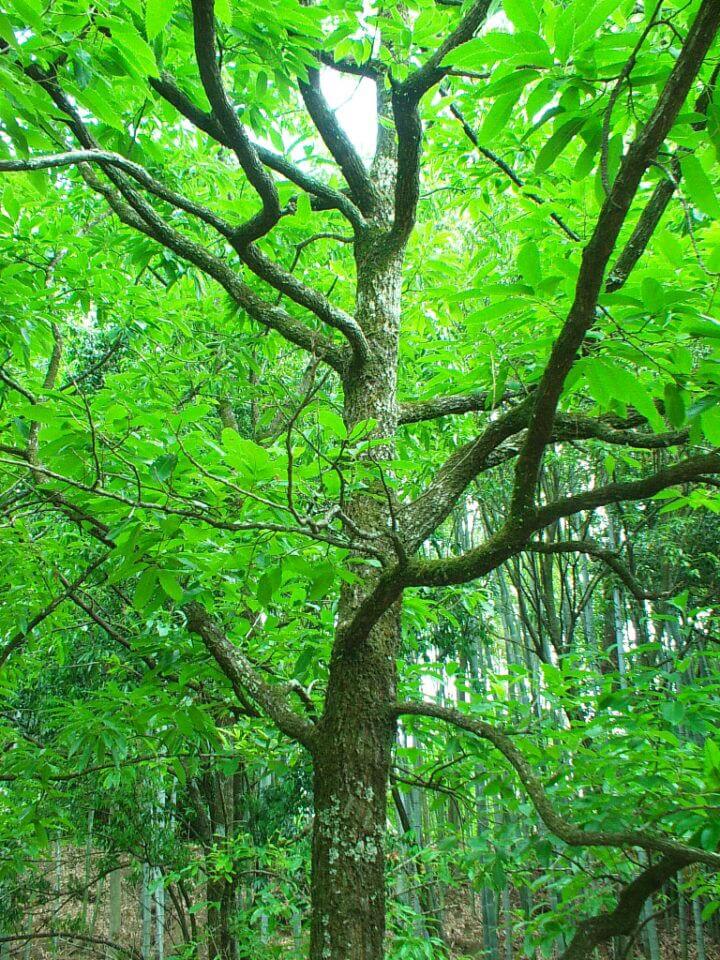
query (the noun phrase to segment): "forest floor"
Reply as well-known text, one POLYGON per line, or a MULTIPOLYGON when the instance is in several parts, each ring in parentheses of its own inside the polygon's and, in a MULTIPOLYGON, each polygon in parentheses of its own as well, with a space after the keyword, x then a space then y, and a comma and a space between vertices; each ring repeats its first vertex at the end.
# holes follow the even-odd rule
MULTIPOLYGON (((140 879, 129 867, 121 870, 119 931, 111 935, 110 866, 95 854, 88 858, 83 850, 63 848, 60 860, 48 860, 38 864, 35 904, 28 905, 25 921, 27 931, 58 931, 67 935, 56 940, 49 939, 20 942, 9 950, 9 960, 62 960, 66 958, 92 958, 106 955, 106 948, 99 944, 73 942, 72 933, 82 934, 100 941, 113 940, 127 949, 140 953, 142 938, 142 889, 140 879)), ((466 889, 454 888, 444 891, 444 937, 453 958, 478 958, 483 956, 483 933, 479 898, 466 889)), ((676 924, 660 929, 660 960, 698 960, 694 946, 690 944, 687 958, 682 958, 676 924)), ((169 957, 183 944, 182 934, 169 901, 166 912, 165 935, 165 955, 169 957)), ((511 945, 505 943, 502 928, 499 932, 498 956, 504 960, 524 958, 522 938, 519 934, 511 945)), ((281 950, 281 955, 291 955, 294 945, 289 927, 271 936, 271 944, 281 950)), ((639 939, 622 960, 644 960, 643 942, 639 939)), ((611 960, 612 952, 598 952, 598 960, 611 960)), ((720 960, 720 955, 714 956, 711 944, 705 960, 720 960)), ((194 918, 201 929, 204 917, 200 913, 194 918)))

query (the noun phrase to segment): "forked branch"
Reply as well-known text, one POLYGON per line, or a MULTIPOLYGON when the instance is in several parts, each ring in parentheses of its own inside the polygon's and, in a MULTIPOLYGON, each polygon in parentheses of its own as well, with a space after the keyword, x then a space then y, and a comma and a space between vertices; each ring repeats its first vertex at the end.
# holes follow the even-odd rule
POLYGON ((534 397, 534 407, 525 442, 517 461, 511 511, 513 518, 521 523, 532 508, 540 465, 545 448, 551 439, 556 411, 566 379, 585 336, 595 320, 598 300, 603 284, 605 272, 620 232, 646 169, 669 133, 711 46, 720 25, 720 5, 714 0, 703 0, 673 69, 652 113, 635 140, 629 147, 601 211, 591 238, 583 251, 573 304, 553 348, 534 397))

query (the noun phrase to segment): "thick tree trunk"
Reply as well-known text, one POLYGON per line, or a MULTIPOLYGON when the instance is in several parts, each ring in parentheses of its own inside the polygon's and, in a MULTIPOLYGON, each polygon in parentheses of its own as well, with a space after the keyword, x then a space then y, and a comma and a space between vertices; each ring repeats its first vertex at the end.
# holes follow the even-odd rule
POLYGON ((312 960, 378 960, 382 958, 385 929, 385 865, 384 850, 390 758, 394 737, 394 725, 385 717, 385 707, 395 686, 395 643, 396 617, 389 614, 371 635, 372 656, 366 650, 340 658, 333 664, 334 682, 316 752, 314 783, 315 814, 312 858, 313 884, 312 960))
MULTIPOLYGON (((400 604, 390 609, 366 636, 348 636, 342 629, 371 589, 377 571, 369 566, 363 579, 343 592, 340 603, 337 637, 331 661, 325 712, 313 744, 315 813, 312 858, 312 903, 311 960, 380 960, 384 955, 385 921, 385 838, 391 754, 395 739, 395 724, 387 718, 387 706, 395 700, 397 655, 400 641, 400 604)), ((356 315, 372 348, 364 367, 352 371, 345 380, 345 422, 349 429, 361 421, 376 420, 375 435, 388 443, 373 449, 373 460, 390 458, 397 421, 396 391, 401 265, 400 256, 387 257, 379 233, 361 238, 355 247, 358 276, 356 315)), ((388 530, 392 514, 378 471, 376 488, 353 499, 347 508, 353 522, 364 529, 388 530)))

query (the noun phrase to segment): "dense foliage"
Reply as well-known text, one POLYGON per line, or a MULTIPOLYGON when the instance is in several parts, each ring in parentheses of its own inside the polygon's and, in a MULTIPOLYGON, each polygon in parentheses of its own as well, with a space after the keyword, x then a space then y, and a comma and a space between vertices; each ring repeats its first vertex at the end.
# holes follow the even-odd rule
POLYGON ((720 711, 717 634, 720 443, 720 110, 717 0, 410 0, 406 3, 203 0, 13 0, 0 4, 0 597, 0 956, 97 955, 169 958, 308 956, 315 960, 407 960, 472 954, 589 957, 597 949, 701 959, 720 947, 720 711))

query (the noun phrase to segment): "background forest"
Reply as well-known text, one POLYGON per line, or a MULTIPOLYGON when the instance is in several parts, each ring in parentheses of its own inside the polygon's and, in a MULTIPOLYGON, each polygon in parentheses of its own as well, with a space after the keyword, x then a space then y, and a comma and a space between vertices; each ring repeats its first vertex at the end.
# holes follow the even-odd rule
POLYGON ((8 0, 0 15, 0 960, 73 957, 156 960, 447 960, 451 958, 592 960, 709 960, 720 957, 720 560, 720 179, 719 0, 409 0, 404 4, 332 0, 8 0))

